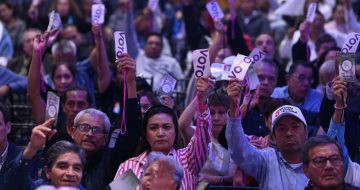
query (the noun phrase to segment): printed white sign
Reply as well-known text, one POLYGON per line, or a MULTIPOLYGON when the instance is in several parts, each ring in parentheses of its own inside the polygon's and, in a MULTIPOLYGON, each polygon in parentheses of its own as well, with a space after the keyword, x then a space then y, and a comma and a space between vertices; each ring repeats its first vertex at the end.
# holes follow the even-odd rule
POLYGON ((307 22, 312 23, 314 21, 315 17, 315 15, 317 7, 317 3, 310 3, 310 6, 309 4, 307 12, 306 21, 309 21, 307 22))
POLYGON ((194 73, 196 78, 199 78, 203 76, 207 77, 210 76, 210 65, 209 50, 207 49, 198 49, 200 50, 196 50, 192 53, 194 68, 194 73))
POLYGON ((120 31, 116 31, 114 34, 115 44, 115 53, 116 59, 120 59, 119 58, 123 53, 127 53, 127 47, 125 35, 125 32, 120 31))
POLYGON ((46 31, 48 31, 48 32, 52 29, 59 29, 61 26, 61 19, 59 14, 54 11, 52 11, 49 15, 49 23, 46 31))
POLYGON ((103 24, 104 22, 105 8, 104 4, 96 4, 92 5, 92 23, 99 24, 103 24))
POLYGON ((253 62, 251 58, 245 56, 240 54, 238 54, 235 59, 232 65, 229 73, 228 76, 229 79, 233 79, 237 78, 238 79, 243 80, 246 74, 249 67, 252 63, 253 62))
POLYGON ((253 66, 250 66, 249 70, 248 71, 249 80, 250 90, 255 90, 256 88, 260 83, 260 82, 256 73, 253 66))
POLYGON ((147 7, 151 8, 149 9, 152 10, 154 13, 158 8, 159 0, 149 0, 148 3, 147 7))
POLYGON ((214 63, 212 64, 211 65, 211 69, 210 67, 211 75, 212 76, 216 78, 216 80, 222 79, 221 78, 221 76, 224 72, 225 68, 225 64, 219 63, 214 63))
POLYGON ((46 107, 45 120, 47 120, 51 118, 55 118, 55 122, 54 122, 53 126, 56 126, 59 110, 60 102, 60 97, 58 96, 54 93, 49 91, 47 94, 47 100, 46 107))
POLYGON ((354 82, 356 81, 356 77, 355 60, 355 54, 353 53, 348 53, 338 52, 337 55, 337 59, 339 70, 339 74, 341 78, 345 81, 350 82, 354 82))
POLYGON ((360 40, 360 35, 359 33, 355 33, 353 32, 349 34, 348 34, 344 44, 343 45, 341 51, 344 53, 355 53, 359 44, 360 40))
POLYGON ((123 189, 133 189, 137 187, 140 183, 139 179, 136 176, 131 169, 129 169, 118 178, 117 178, 109 184, 109 185, 112 190, 123 189))
POLYGON ((257 48, 254 48, 248 57, 252 59, 253 61, 252 65, 253 64, 255 64, 260 62, 266 57, 266 53, 257 48))
POLYGON ((174 78, 170 75, 169 74, 165 74, 161 79, 160 83, 160 87, 158 91, 159 96, 160 95, 162 95, 166 94, 171 95, 175 88, 176 84, 176 82, 177 82, 175 78, 174 78))
POLYGON ((214 20, 222 20, 220 19, 224 18, 224 14, 216 0, 214 0, 210 1, 210 2, 206 4, 206 7, 208 11, 213 19, 214 20))

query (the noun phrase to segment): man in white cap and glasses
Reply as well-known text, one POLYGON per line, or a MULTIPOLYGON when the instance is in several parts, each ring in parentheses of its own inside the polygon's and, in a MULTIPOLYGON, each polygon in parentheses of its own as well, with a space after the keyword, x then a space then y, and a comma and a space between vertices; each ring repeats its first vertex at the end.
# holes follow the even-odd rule
POLYGON ((294 106, 288 105, 283 106, 274 111, 272 115, 272 131, 277 145, 277 149, 267 148, 260 150, 250 144, 243 130, 241 122, 241 114, 236 103, 240 101, 242 90, 240 82, 236 80, 230 82, 227 88, 227 92, 231 100, 229 113, 227 122, 226 137, 230 154, 232 158, 239 168, 248 175, 253 177, 260 183, 260 189, 293 190, 303 190, 307 183, 307 178, 303 172, 302 157, 302 148, 307 138, 307 125, 303 115, 299 108, 294 106))

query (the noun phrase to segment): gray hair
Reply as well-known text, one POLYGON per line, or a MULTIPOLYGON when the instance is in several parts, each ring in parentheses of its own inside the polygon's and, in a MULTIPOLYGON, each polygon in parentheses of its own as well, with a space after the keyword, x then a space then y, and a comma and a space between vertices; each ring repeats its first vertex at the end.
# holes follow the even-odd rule
POLYGON ((144 166, 144 171, 152 164, 156 161, 161 160, 161 159, 166 160, 169 164, 174 166, 174 173, 173 180, 177 182, 179 185, 180 187, 181 181, 182 179, 184 174, 183 169, 177 161, 171 156, 167 156, 160 152, 152 151, 154 152, 150 152, 149 157, 148 155, 147 161, 144 166))
POLYGON ((63 54, 67 53, 71 53, 72 55, 76 56, 77 50, 76 46, 74 42, 70 40, 62 40, 59 42, 57 42, 52 46, 51 51, 52 55, 54 55, 58 53, 63 53, 63 54))
POLYGON ((58 158, 59 156, 69 152, 72 152, 78 155, 80 158, 82 166, 84 167, 86 162, 85 152, 79 147, 77 145, 64 140, 61 140, 52 145, 49 149, 45 154, 44 159, 44 165, 51 169, 58 158))
POLYGON ((84 110, 83 110, 79 112, 76 116, 74 120, 74 126, 78 125, 80 120, 85 114, 90 114, 88 115, 94 116, 101 117, 103 121, 104 125, 104 127, 106 134, 109 134, 111 123, 110 125, 110 121, 107 115, 103 112, 99 110, 93 108, 89 108, 84 110))
POLYGON ((321 85, 326 85, 326 83, 331 81, 336 75, 336 67, 335 60, 327 60, 320 66, 319 73, 319 81, 321 85))

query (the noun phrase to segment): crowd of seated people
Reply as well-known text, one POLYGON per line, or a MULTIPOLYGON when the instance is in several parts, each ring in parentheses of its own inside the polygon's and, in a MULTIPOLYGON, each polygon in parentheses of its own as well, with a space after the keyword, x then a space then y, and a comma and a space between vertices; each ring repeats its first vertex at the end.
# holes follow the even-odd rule
POLYGON ((353 0, 165 0, 22 0, 5 0, 0 2, 0 190, 70 189, 91 190, 115 189, 157 190, 234 189, 331 190, 360 189, 360 51, 358 47, 360 32, 360 2, 353 0), (196 76, 192 52, 199 49, 208 49, 208 67, 222 65, 229 69, 237 60, 237 55, 251 56, 255 50, 264 53, 263 59, 253 62, 243 78, 230 79, 213 75, 196 76), (348 41, 354 46, 352 54, 346 53, 353 61, 355 81, 342 76, 339 65, 339 56, 348 41), (31 108, 31 124, 18 124, 19 113, 14 113, 14 96, 26 96, 26 106, 31 108), (118 53, 114 32, 125 32, 127 52, 118 53), (94 4, 104 4, 104 23, 94 22, 92 10, 94 4), (213 17, 205 4, 217 2, 224 15, 221 19, 213 17), (58 14, 60 24, 56 28, 54 22, 51 10, 58 14), (307 13, 312 2, 318 6, 312 13, 307 13), (24 144, 17 144, 14 138, 26 139, 24 144), (17 132, 27 127, 30 134, 17 132), (309 14, 313 14, 313 21, 308 20, 309 14))

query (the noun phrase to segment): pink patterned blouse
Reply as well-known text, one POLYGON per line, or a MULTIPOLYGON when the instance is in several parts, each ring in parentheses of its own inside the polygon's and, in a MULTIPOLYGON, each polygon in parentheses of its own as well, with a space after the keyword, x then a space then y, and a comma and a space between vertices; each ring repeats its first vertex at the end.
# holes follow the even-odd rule
MULTIPOLYGON (((178 150, 172 149, 168 154, 173 156, 183 168, 184 172, 184 176, 181 182, 180 190, 192 190, 196 189, 199 174, 202 167, 206 161, 208 156, 208 144, 210 141, 211 125, 211 121, 210 112, 208 108, 204 113, 200 115, 200 121, 197 126, 194 135, 186 147, 178 150)), ((131 169, 140 180, 143 168, 147 160, 148 152, 146 151, 136 157, 131 158, 126 161, 119 166, 117 173, 115 177, 116 179, 129 169, 131 169)), ((140 186, 135 189, 140 190, 140 186)))

